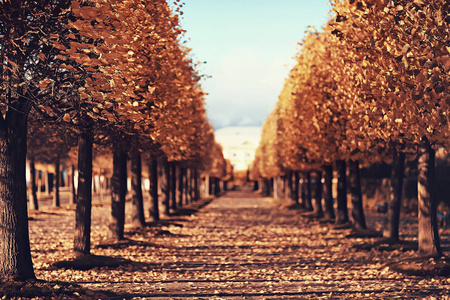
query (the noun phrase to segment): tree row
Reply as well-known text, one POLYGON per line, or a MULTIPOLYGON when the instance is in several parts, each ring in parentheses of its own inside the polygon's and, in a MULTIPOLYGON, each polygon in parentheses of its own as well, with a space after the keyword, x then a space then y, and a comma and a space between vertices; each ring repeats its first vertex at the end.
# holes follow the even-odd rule
POLYGON ((304 195, 302 205, 341 224, 351 221, 356 228, 366 228, 359 172, 360 166, 378 162, 392 163, 391 187, 388 202, 387 224, 383 234, 386 238, 399 239, 399 223, 405 159, 418 159, 418 189, 419 253, 424 256, 442 256, 437 223, 437 205, 435 177, 435 149, 448 147, 449 141, 450 87, 449 83, 450 57, 449 37, 450 29, 449 2, 437 0, 391 1, 364 1, 346 0, 333 2, 329 20, 320 31, 310 30, 302 41, 296 58, 297 63, 290 72, 275 108, 264 124, 261 141, 252 170, 253 177, 266 179, 266 191, 272 187, 270 181, 281 176, 293 190, 293 199, 298 202, 299 194, 304 195), (316 181, 316 202, 311 204, 311 181, 316 181), (335 206, 331 189, 333 177, 338 181, 335 206), (352 211, 349 219, 347 192, 350 196, 352 211), (304 183, 304 193, 299 193, 298 186, 300 181, 304 183))
MULTIPOLYGON (((170 6, 165 0, 147 1, 84 1, 68 0, 22 1, 9 0, 0 2, 0 110, 0 241, 0 278, 23 280, 34 277, 28 234, 26 171, 27 154, 31 165, 44 157, 55 165, 55 173, 59 173, 59 163, 77 149, 76 227, 74 241, 74 251, 76 255, 90 254, 90 234, 92 195, 92 169, 93 151, 112 157, 111 191, 112 219, 110 228, 112 237, 119 239, 123 233, 123 218, 126 189, 126 162, 130 158, 133 188, 137 222, 143 223, 140 195, 141 164, 144 160, 149 167, 154 219, 158 217, 157 171, 159 163, 172 180, 179 174, 179 182, 191 182, 185 176, 187 168, 194 187, 201 174, 219 178, 225 176, 226 164, 219 146, 215 143, 213 130, 206 118, 203 92, 200 85, 199 64, 193 61, 189 49, 184 46, 183 31, 179 24, 178 13, 183 5, 175 3, 170 6)), ((197 188, 192 188, 195 197, 197 188)))

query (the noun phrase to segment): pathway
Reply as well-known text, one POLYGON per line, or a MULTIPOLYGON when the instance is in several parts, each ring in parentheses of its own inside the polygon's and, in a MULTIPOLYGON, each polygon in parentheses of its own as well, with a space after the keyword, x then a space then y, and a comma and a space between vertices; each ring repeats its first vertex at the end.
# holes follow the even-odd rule
MULTIPOLYGON (((390 270, 384 263, 397 257, 409 257, 413 253, 397 251, 392 253, 356 250, 351 246, 355 243, 363 243, 362 239, 344 238, 348 231, 336 230, 329 225, 310 221, 302 217, 300 211, 277 207, 270 198, 262 198, 252 193, 231 192, 215 200, 194 215, 187 217, 172 218, 166 226, 144 232, 129 232, 130 244, 112 248, 94 248, 93 254, 117 256, 133 260, 132 264, 113 269, 99 268, 90 271, 56 270, 45 265, 36 271, 39 279, 76 282, 87 288, 100 291, 113 299, 297 299, 344 299, 351 298, 372 299, 429 297, 433 295, 441 299, 449 299, 450 282, 447 278, 426 279, 401 275, 390 270)), ((93 207, 94 240, 100 239, 104 234, 108 207, 93 207)), ((367 216, 370 226, 377 226, 380 218, 367 216)), ((53 259, 58 260, 58 252, 53 259)))

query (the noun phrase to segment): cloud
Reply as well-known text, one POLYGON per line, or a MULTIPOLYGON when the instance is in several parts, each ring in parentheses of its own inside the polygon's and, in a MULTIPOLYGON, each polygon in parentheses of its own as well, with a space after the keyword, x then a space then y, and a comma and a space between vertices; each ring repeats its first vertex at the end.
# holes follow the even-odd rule
POLYGON ((205 89, 209 94, 207 100, 208 115, 211 116, 211 122, 216 126, 222 127, 226 125, 260 125, 274 106, 277 100, 284 83, 284 78, 287 77, 289 70, 285 65, 289 63, 289 59, 281 59, 276 55, 277 51, 272 51, 274 55, 267 55, 268 51, 263 52, 258 47, 252 46, 239 46, 231 49, 219 60, 217 60, 208 66, 207 72, 215 75, 206 81, 203 85, 205 89))

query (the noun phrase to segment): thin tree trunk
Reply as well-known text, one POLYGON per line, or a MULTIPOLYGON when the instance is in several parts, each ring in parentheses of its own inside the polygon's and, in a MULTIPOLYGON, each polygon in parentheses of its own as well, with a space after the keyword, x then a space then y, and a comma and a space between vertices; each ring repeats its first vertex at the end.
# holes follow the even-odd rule
POLYGON ((275 199, 279 199, 279 191, 278 178, 280 177, 276 176, 278 177, 273 178, 273 184, 272 182, 273 188, 273 196, 275 199))
POLYGON ((27 200, 26 189, 26 163, 27 141, 27 114, 18 112, 21 110, 8 109, 5 118, 0 114, 0 279, 13 280, 23 280, 35 278, 30 248, 28 225, 27 200))
POLYGON ((59 157, 57 157, 55 163, 55 172, 53 180, 53 207, 60 207, 60 195, 59 191, 60 183, 60 161, 59 157))
POLYGON ((324 191, 325 213, 325 217, 329 220, 333 220, 335 219, 335 215, 333 203, 332 187, 333 171, 332 166, 327 164, 324 168, 325 173, 324 178, 325 179, 324 186, 324 191))
POLYGON ((31 191, 31 195, 30 199, 31 209, 35 210, 39 210, 39 205, 37 195, 36 176, 35 159, 36 158, 32 157, 30 159, 30 171, 31 191))
POLYGON ((93 141, 91 132, 86 132, 81 134, 80 135, 78 141, 78 190, 76 204, 76 217, 75 224, 74 247, 74 252, 76 256, 89 255, 90 253, 91 239, 90 241, 91 223, 92 193, 92 155, 93 141))
POLYGON ((363 206, 361 186, 360 180, 359 161, 355 160, 349 160, 349 173, 350 179, 349 177, 350 188, 352 207, 352 215, 354 223, 354 227, 358 229, 367 229, 365 218, 363 206))
POLYGON ((201 199, 200 184, 200 175, 198 169, 196 168, 194 173, 195 175, 194 181, 195 195, 195 200, 197 201, 201 199))
POLYGON ((293 173, 291 170, 289 170, 286 175, 287 176, 286 181, 286 193, 285 198, 287 197, 289 201, 292 200, 293 200, 293 181, 292 177, 293 173))
POLYGON ((336 163, 337 174, 338 178, 337 199, 337 213, 336 224, 346 224, 349 220, 348 214, 347 197, 347 193, 346 162, 343 160, 337 160, 336 163))
POLYGON ((179 167, 178 180, 178 207, 180 208, 184 206, 184 180, 185 168, 182 166, 179 167))
POLYGON ((190 185, 190 177, 191 173, 189 168, 184 168, 185 172, 184 177, 185 177, 184 181, 185 187, 184 185, 185 199, 185 204, 187 204, 191 203, 190 185))
POLYGON ((75 204, 76 202, 76 194, 77 196, 75 185, 75 166, 73 163, 71 166, 71 171, 72 171, 71 175, 70 184, 71 191, 69 199, 69 203, 71 204, 75 204))
POLYGON ((44 174, 45 180, 44 179, 45 190, 45 194, 48 195, 50 194, 50 185, 49 172, 47 171, 44 172, 45 176, 44 174))
POLYGON ((171 162, 171 205, 171 209, 174 213, 176 211, 177 207, 177 166, 175 162, 171 162))
POLYGON ((292 199, 297 205, 299 202, 299 175, 298 171, 294 171, 293 192, 292 190, 292 199))
POLYGON ((162 173, 161 180, 160 185, 161 183, 162 199, 162 209, 161 214, 164 216, 169 216, 170 214, 170 167, 168 162, 166 158, 164 158, 162 162, 162 173))
POLYGON ((437 200, 435 188, 435 152, 428 140, 425 140, 418 150, 418 232, 418 244, 419 255, 425 257, 431 256, 434 257, 440 257, 442 254, 438 229, 437 218, 437 200))
POLYGON ((125 205, 127 189, 127 153, 117 147, 113 151, 113 175, 111 179, 111 220, 109 226, 109 231, 108 238, 109 238, 115 241, 124 240, 125 209, 125 205))
POLYGON ((142 166, 141 155, 139 151, 135 150, 131 156, 131 169, 130 167, 131 175, 131 181, 132 203, 132 214, 131 212, 132 225, 135 227, 145 227, 146 223, 145 222, 144 207, 143 202, 142 179, 142 166))
POLYGON ((269 190, 270 196, 271 194, 274 198, 275 194, 274 185, 275 180, 272 176, 269 180, 269 190))
POLYGON ((393 158, 390 191, 389 196, 388 207, 385 226, 383 232, 383 237, 388 238, 394 240, 399 240, 399 231, 400 215, 402 195, 404 173, 405 163, 405 153, 397 151, 394 147, 393 158))
POLYGON ((266 178, 264 178, 263 181, 263 195, 267 197, 270 197, 271 194, 270 189, 270 180, 266 178))
POLYGON ((307 188, 306 190, 307 181, 305 177, 305 176, 304 172, 301 177, 301 184, 300 188, 301 196, 301 202, 300 204, 301 208, 306 209, 307 195, 307 188))
POLYGON ((319 218, 323 217, 324 213, 323 214, 322 199, 323 190, 322 177, 322 172, 320 171, 316 171, 316 175, 315 194, 314 192, 315 198, 315 212, 318 218, 319 216, 319 218))
POLYGON ((306 173, 305 171, 305 181, 304 179, 305 187, 305 208, 310 211, 313 211, 312 199, 312 195, 311 176, 311 172, 307 171, 306 173))
POLYGON ((160 219, 159 209, 158 188, 158 168, 157 159, 153 158, 150 163, 149 167, 150 179, 150 207, 149 212, 151 217, 153 221, 159 221, 160 219))

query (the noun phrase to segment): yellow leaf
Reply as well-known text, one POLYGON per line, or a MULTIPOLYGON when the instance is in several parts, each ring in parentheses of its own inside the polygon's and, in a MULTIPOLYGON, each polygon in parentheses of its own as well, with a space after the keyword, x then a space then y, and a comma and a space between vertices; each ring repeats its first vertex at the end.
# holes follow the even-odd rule
POLYGON ((65 122, 69 122, 71 119, 70 115, 67 113, 66 113, 63 118, 63 119, 65 122))
POLYGON ((39 82, 39 85, 41 89, 45 89, 51 81, 51 80, 47 78, 39 82))
POLYGON ((43 53, 39 53, 38 56, 40 59, 40 60, 44 61, 46 58, 46 57, 43 53))

